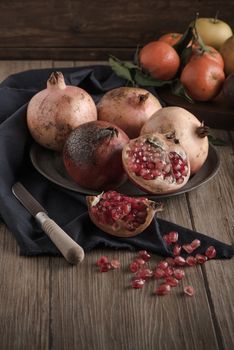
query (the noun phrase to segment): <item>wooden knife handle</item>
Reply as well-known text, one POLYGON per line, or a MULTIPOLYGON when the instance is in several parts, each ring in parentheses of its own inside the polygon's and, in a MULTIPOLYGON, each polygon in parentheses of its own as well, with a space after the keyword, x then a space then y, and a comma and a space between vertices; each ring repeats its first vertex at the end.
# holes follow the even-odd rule
POLYGON ((61 227, 57 225, 55 221, 51 219, 44 213, 38 213, 36 216, 37 221, 40 223, 43 230, 49 237, 62 254, 67 261, 71 264, 76 264, 81 262, 84 258, 84 252, 83 248, 76 243, 61 227))

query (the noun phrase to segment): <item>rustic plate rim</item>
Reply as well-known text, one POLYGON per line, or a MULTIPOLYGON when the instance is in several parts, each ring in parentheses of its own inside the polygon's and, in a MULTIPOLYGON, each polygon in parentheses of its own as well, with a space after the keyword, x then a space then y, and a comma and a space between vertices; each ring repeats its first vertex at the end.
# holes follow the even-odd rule
MULTIPOLYGON (((57 185, 61 187, 81 194, 88 195, 95 195, 101 192, 99 191, 95 191, 83 188, 79 186, 67 176, 66 178, 57 171, 52 160, 57 157, 62 159, 62 155, 57 152, 52 151, 43 147, 36 143, 33 143, 30 149, 29 153, 30 159, 35 169, 44 177, 48 180, 57 185), (46 167, 41 167, 40 162, 38 162, 38 157, 44 158, 48 158, 50 161, 50 170, 44 168, 46 167), (57 178, 53 175, 56 174, 57 178)), ((125 189, 122 192, 128 191, 129 185, 131 190, 135 191, 137 192, 129 195, 141 196, 145 196, 153 198, 167 198, 172 197, 186 193, 191 191, 197 188, 211 180, 217 173, 219 169, 220 165, 220 157, 215 147, 211 144, 209 144, 209 150, 207 160, 200 171, 191 178, 186 185, 177 191, 167 194, 151 194, 144 192, 140 190, 133 184, 129 181, 116 189, 121 192, 121 188, 125 189), (202 171, 209 169, 209 174, 200 181, 196 181, 196 177, 201 176, 202 171), (212 169, 207 168, 207 164, 211 159, 211 158, 215 159, 212 169), (191 182, 195 184, 191 185, 191 182)))

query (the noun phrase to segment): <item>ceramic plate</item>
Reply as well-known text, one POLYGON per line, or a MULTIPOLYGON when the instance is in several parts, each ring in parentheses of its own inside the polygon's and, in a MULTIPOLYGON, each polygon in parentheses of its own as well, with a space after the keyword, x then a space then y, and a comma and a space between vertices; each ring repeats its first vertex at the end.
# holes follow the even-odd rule
MULTIPOLYGON (((48 150, 34 143, 30 151, 30 156, 32 163, 39 173, 52 182, 60 186, 70 190, 84 194, 94 194, 101 193, 95 191, 83 188, 77 185, 74 181, 69 178, 63 165, 61 154, 48 150)), ((219 168, 220 162, 219 156, 215 148, 211 145, 210 145, 207 159, 200 171, 190 178, 186 185, 177 191, 169 194, 157 195, 153 195, 154 198, 164 198, 173 196, 188 192, 200 186, 210 180, 217 172, 219 168)), ((129 181, 128 181, 118 187, 118 191, 125 194, 133 196, 144 196, 151 197, 149 195, 139 189, 129 181)))

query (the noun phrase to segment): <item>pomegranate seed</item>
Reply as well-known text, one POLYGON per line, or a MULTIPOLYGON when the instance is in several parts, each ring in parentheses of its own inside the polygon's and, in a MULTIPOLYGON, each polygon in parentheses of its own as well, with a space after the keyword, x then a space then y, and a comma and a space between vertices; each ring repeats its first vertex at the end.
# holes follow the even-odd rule
POLYGON ((168 266, 168 262, 165 260, 163 260, 159 262, 157 266, 159 268, 163 270, 165 270, 168 266))
POLYGON ((192 253, 194 249, 191 245, 192 244, 185 244, 181 247, 189 254, 192 253))
POLYGON ((185 272, 181 269, 174 269, 174 277, 179 280, 183 279, 185 276, 185 272))
POLYGON ((194 251, 196 249, 201 245, 201 241, 197 239, 193 240, 191 243, 191 245, 194 251))
POLYGON ((172 276, 169 276, 165 278, 166 285, 167 284, 168 284, 172 287, 176 287, 178 285, 179 281, 179 280, 172 276))
POLYGON ((131 272, 135 273, 136 272, 139 270, 139 264, 137 262, 133 261, 129 266, 131 272))
POLYGON ((146 261, 149 261, 151 257, 151 255, 145 250, 140 250, 142 251, 138 251, 140 252, 138 253, 141 258, 146 261))
POLYGON ((174 271, 172 267, 168 266, 164 271, 165 271, 165 277, 168 277, 173 275, 174 271))
POLYGON ((193 256, 188 256, 186 259, 186 264, 189 266, 195 266, 197 262, 196 258, 193 256))
POLYGON ((156 288, 155 292, 156 294, 161 296, 166 295, 170 292, 171 288, 169 284, 164 283, 160 285, 156 288))
POLYGON ((102 256, 97 260, 96 265, 99 266, 100 266, 107 263, 108 261, 108 257, 106 256, 102 256))
POLYGON ((182 266, 184 266, 186 263, 184 258, 180 256, 176 256, 174 259, 175 265, 182 266))
POLYGON ((174 258, 169 257, 165 259, 168 263, 169 266, 174 266, 175 265, 174 258))
POLYGON ((166 233, 163 237, 163 239, 167 245, 170 245, 171 243, 169 239, 169 235, 167 234, 166 233))
POLYGON ((137 289, 139 289, 143 287, 145 283, 145 280, 141 278, 134 278, 133 280, 132 278, 131 284, 132 288, 137 289))
POLYGON ((195 258, 196 258, 197 263, 202 264, 206 262, 207 260, 207 256, 200 254, 196 254, 195 258))
POLYGON ((208 257, 210 259, 215 258, 216 254, 216 250, 214 246, 209 246, 206 251, 205 253, 206 257, 208 257))
POLYGON ((107 272, 112 269, 112 267, 110 263, 108 262, 106 263, 105 263, 101 265, 100 266, 99 271, 102 272, 107 272))
POLYGON ((195 293, 195 291, 193 287, 189 285, 187 286, 185 286, 184 289, 184 293, 189 296, 193 296, 195 293))
POLYGON ((111 263, 112 268, 115 269, 120 268, 120 261, 116 259, 112 259, 114 260, 111 260, 110 265, 111 263))
POLYGON ((154 272, 154 276, 157 280, 158 279, 165 277, 165 270, 159 269, 161 268, 156 268, 156 270, 154 272))
POLYGON ((145 268, 146 269, 142 269, 137 272, 136 277, 140 278, 145 280, 152 277, 153 275, 153 271, 151 269, 145 268))
POLYGON ((171 243, 176 243, 178 240, 178 232, 174 231, 172 231, 168 233, 168 238, 171 243))
POLYGON ((181 246, 177 244, 176 244, 173 249, 173 255, 176 256, 180 255, 181 250, 181 246))
POLYGON ((144 259, 140 258, 137 258, 133 261, 135 262, 140 266, 144 265, 146 262, 144 259))

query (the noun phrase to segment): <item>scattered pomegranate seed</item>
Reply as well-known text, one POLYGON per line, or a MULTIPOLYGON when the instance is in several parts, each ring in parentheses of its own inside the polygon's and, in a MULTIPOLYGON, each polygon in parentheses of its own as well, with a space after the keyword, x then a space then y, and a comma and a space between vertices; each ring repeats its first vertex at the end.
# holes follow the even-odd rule
POLYGON ((207 256, 200 254, 196 254, 195 256, 197 263, 202 264, 206 262, 207 260, 207 256))
POLYGON ((113 261, 112 259, 110 263, 113 269, 115 269, 120 268, 120 264, 121 265, 119 260, 115 259, 113 259, 113 261))
POLYGON ((107 272, 112 269, 111 263, 107 262, 105 264, 104 262, 101 266, 100 264, 100 272, 107 272))
POLYGON ((189 285, 187 286, 185 286, 184 289, 184 293, 189 296, 193 296, 195 293, 195 291, 193 287, 189 285))
POLYGON ((151 256, 146 250, 140 250, 142 251, 138 251, 140 252, 138 253, 141 258, 145 261, 149 261, 151 257, 151 256))
POLYGON ((179 281, 179 280, 172 276, 169 276, 165 278, 166 285, 167 284, 168 284, 172 287, 176 287, 178 285, 179 281))
POLYGON ((168 277, 173 275, 174 271, 175 270, 171 267, 169 266, 164 270, 165 272, 165 277, 168 277))
POLYGON ((171 288, 169 284, 164 283, 160 285, 156 288, 155 293, 156 294, 161 296, 166 295, 170 292, 171 288))
POLYGON ((140 278, 145 280, 151 278, 153 276, 153 272, 152 270, 147 268, 142 268, 144 269, 139 270, 136 275, 136 277, 140 278))
POLYGON ((197 261, 195 257, 193 256, 188 256, 186 259, 186 264, 189 266, 195 266, 197 263, 197 261))
POLYGON ((98 267, 99 266, 100 266, 108 262, 108 257, 106 256, 101 256, 97 261, 96 263, 98 267))
POLYGON ((168 238, 171 243, 176 243, 178 240, 178 236, 179 236, 178 232, 174 231, 172 231, 168 233, 168 238))
POLYGON ((143 287, 145 283, 145 280, 141 278, 133 278, 131 282, 131 284, 132 288, 137 289, 139 289, 143 287))
POLYGON ((158 268, 156 268, 154 272, 154 276, 157 280, 158 279, 165 277, 165 270, 158 268))
POLYGON ((181 250, 181 246, 177 244, 176 244, 173 249, 173 255, 176 256, 180 255, 181 250))
POLYGON ((157 267, 163 270, 165 270, 168 266, 168 262, 166 260, 162 260, 158 263, 157 267))
POLYGON ((140 258, 136 258, 134 261, 140 266, 144 265, 146 262, 144 259, 140 258))
POLYGON ((168 246, 169 244, 170 246, 171 242, 169 239, 169 235, 167 234, 166 233, 163 237, 163 239, 168 246))
POLYGON ((176 256, 174 259, 175 265, 182 266, 184 266, 186 263, 184 258, 180 256, 176 256))
POLYGON ((184 270, 180 269, 174 269, 174 277, 179 280, 183 279, 185 277, 185 273, 184 270))
POLYGON ((216 254, 216 250, 214 246, 209 246, 206 251, 205 253, 206 257, 208 257, 210 259, 215 258, 216 254))
POLYGON ((197 239, 193 240, 191 243, 191 245, 194 251, 196 249, 201 245, 201 241, 197 239))
POLYGON ((169 266, 174 266, 175 265, 174 258, 169 257, 165 259, 168 263, 169 266))
POLYGON ((136 261, 132 261, 134 262, 131 262, 130 266, 129 264, 130 271, 134 273, 138 271, 139 269, 139 265, 136 261))
POLYGON ((190 245, 192 244, 186 244, 182 245, 183 250, 184 250, 189 254, 193 252, 194 250, 194 248, 190 245))

